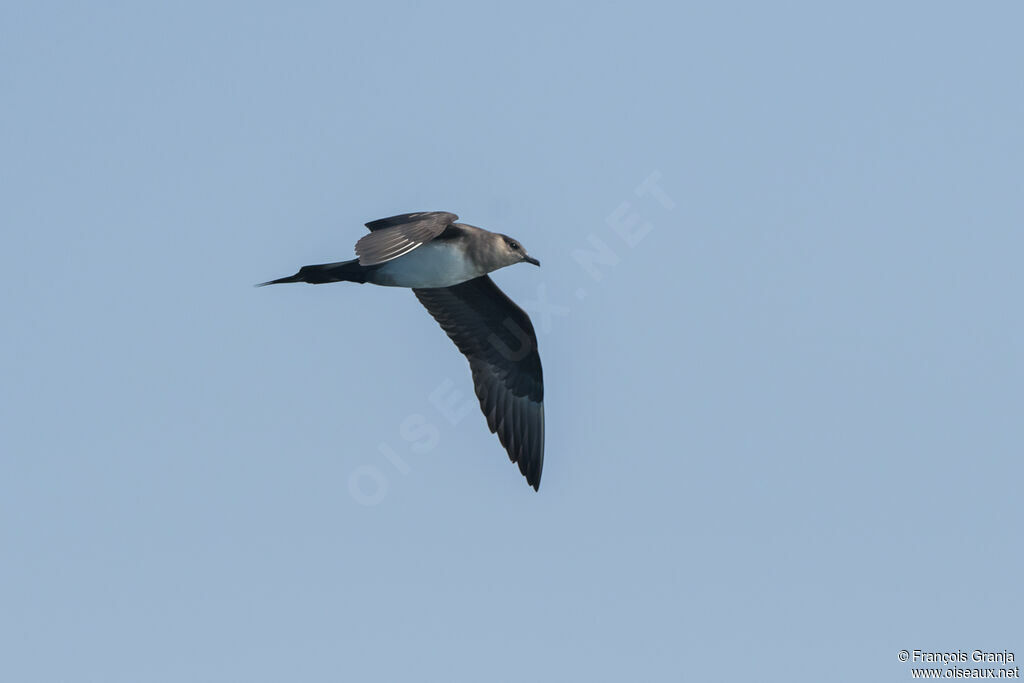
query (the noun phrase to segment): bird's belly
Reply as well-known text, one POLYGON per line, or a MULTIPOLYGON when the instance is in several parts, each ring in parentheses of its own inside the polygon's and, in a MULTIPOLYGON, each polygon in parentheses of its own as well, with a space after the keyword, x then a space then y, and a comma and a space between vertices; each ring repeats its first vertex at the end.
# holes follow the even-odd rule
POLYGON ((423 245, 400 257, 381 265, 368 280, 378 285, 415 288, 428 288, 447 287, 484 275, 464 256, 464 252, 445 243, 432 242, 423 245))

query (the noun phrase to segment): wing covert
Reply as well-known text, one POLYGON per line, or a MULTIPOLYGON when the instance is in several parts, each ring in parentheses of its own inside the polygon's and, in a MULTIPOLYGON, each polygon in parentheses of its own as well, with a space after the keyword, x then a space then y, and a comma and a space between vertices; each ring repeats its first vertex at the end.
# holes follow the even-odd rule
POLYGON ((441 234, 458 217, 454 214, 446 212, 421 212, 399 215, 370 222, 365 225, 371 232, 357 241, 355 249, 360 265, 367 266, 381 264, 404 255, 441 234))

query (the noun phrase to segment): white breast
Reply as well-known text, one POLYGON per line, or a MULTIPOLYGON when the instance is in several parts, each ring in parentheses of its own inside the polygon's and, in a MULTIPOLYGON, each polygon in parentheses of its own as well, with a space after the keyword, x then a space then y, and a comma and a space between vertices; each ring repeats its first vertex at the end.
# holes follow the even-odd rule
POLYGON ((456 248, 450 241, 431 241, 400 257, 382 265, 369 277, 369 281, 379 285, 416 288, 448 287, 484 275, 484 271, 467 259, 463 250, 456 248))

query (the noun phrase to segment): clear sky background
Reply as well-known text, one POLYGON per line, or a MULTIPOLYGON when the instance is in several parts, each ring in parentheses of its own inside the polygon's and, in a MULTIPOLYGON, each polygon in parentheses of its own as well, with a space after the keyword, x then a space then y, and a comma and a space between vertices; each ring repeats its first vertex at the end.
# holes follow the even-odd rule
POLYGON ((0 222, 3 226, 0 361, 0 680, 47 682, 909 680, 899 649, 1024 651, 1021 424, 1024 401, 1024 164, 1023 11, 1018 3, 905 3, 824 7, 819 3, 621 4, 21 3, 0 7, 0 222), (528 488, 476 409, 454 424, 439 407, 471 397, 469 366, 409 291, 348 284, 252 288, 306 264, 348 259, 368 219, 432 208, 457 212, 467 222, 516 236, 544 265, 504 269, 494 279, 534 316, 546 375, 547 452, 541 492, 528 488), (589 270, 575 250, 610 252, 589 270))

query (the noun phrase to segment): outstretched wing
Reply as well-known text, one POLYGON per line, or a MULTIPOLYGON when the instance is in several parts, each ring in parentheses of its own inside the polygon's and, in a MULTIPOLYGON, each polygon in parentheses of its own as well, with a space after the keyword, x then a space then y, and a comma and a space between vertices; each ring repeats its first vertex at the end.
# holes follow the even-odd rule
POLYGON ((365 225, 372 232, 357 241, 355 249, 360 265, 367 266, 379 264, 389 261, 405 254, 440 235, 459 216, 446 212, 421 212, 399 215, 370 222, 365 225))
POLYGON ((543 379, 535 332, 528 315, 505 295, 487 275, 449 287, 412 290, 469 361, 477 396, 491 431, 497 433, 511 460, 517 464, 530 485, 538 490, 543 466, 544 440, 543 379))

